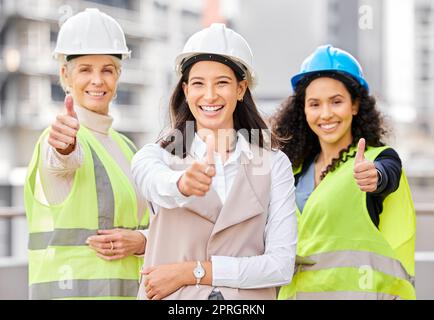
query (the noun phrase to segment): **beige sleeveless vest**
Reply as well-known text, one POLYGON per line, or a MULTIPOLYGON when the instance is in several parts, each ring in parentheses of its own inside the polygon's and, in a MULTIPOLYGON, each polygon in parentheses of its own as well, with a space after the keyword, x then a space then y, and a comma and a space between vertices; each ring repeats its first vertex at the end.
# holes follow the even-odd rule
MULTIPOLYGON (((149 234, 144 261, 144 267, 188 261, 205 260, 210 260, 213 255, 240 257, 246 257, 264 254, 264 234, 268 211, 271 180, 271 153, 252 145, 256 156, 259 151, 265 154, 267 170, 262 169, 258 170, 258 159, 254 157, 251 162, 242 154, 240 167, 224 205, 223 206, 216 191, 212 189, 203 197, 198 198, 189 208, 180 208, 170 209, 160 208, 158 214, 151 214, 149 234)), ((254 289, 237 289, 225 287, 218 287, 226 300, 241 299, 241 300, 254 299, 263 300, 276 298, 276 288, 254 289)), ((165 298, 181 300, 188 299, 207 299, 214 287, 201 284, 199 288, 193 285, 183 287, 165 298)), ((194 161, 190 155, 182 160, 177 157, 172 157, 171 168, 175 170, 184 170, 194 161)), ((138 295, 138 299, 147 299, 142 281, 138 295)))

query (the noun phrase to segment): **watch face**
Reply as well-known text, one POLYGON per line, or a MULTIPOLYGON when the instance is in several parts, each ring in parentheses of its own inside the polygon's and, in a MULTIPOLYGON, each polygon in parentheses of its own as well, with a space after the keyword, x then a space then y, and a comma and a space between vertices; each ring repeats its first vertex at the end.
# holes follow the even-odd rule
POLYGON ((202 278, 205 274, 205 272, 203 268, 196 267, 194 270, 194 276, 197 278, 202 278))

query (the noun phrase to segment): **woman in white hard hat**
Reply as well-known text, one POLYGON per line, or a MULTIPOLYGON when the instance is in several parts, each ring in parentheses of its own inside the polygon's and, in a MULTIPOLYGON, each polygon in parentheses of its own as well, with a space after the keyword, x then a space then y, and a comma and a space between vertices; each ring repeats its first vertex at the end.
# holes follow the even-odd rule
POLYGON ((358 61, 346 51, 326 45, 319 47, 303 62, 300 73, 292 78, 294 94, 286 100, 272 121, 275 134, 283 142, 281 147, 291 160, 295 170, 297 214, 299 221, 297 257, 297 271, 291 284, 280 289, 279 299, 413 299, 415 295, 413 283, 414 266, 415 214, 408 184, 397 152, 383 143, 385 132, 380 115, 376 108, 375 98, 369 94, 369 88, 358 61))
POLYGON ((139 290, 139 299, 208 299, 212 300, 233 299, 276 299, 276 288, 291 281, 295 257, 296 227, 293 178, 289 159, 281 152, 270 149, 274 142, 253 101, 250 90, 255 77, 252 66, 252 53, 246 41, 237 33, 221 24, 215 24, 193 35, 186 43, 183 52, 176 58, 176 66, 180 79, 170 101, 171 129, 158 143, 146 145, 133 158, 132 173, 140 190, 151 205, 152 211, 143 272, 144 277, 139 290))
POLYGON ((111 128, 113 120, 109 113, 109 106, 116 92, 121 70, 121 60, 130 55, 122 29, 114 19, 96 9, 87 9, 65 21, 60 30, 54 55, 60 63, 60 81, 67 95, 63 111, 52 125, 40 136, 29 169, 25 187, 25 201, 29 230, 29 282, 31 299, 133 299, 137 297, 139 272, 141 260, 137 255, 144 254, 145 238, 140 231, 145 209, 144 201, 136 192, 130 172, 130 162, 136 149, 130 140, 111 128))

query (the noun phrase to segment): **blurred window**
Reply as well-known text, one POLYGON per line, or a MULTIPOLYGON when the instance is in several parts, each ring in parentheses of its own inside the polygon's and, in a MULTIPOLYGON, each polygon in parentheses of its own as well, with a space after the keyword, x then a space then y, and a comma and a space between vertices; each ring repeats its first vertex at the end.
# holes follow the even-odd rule
POLYGON ((6 101, 7 93, 7 82, 5 81, 6 82, 2 82, 4 83, 0 85, 0 102, 4 102, 6 101))
POLYGON ((123 87, 125 88, 118 88, 117 93, 116 104, 121 105, 131 105, 133 100, 133 95, 135 94, 133 90, 123 87))
POLYGON ((65 94, 61 86, 54 80, 52 80, 51 85, 51 97, 52 101, 59 102, 64 101, 65 95, 65 94))
POLYGON ((329 11, 334 12, 332 13, 337 13, 339 10, 339 3, 336 1, 333 0, 328 2, 329 11))
POLYGON ((131 52, 131 58, 134 59, 141 59, 142 53, 140 44, 136 42, 133 42, 127 38, 126 40, 127 42, 127 46, 131 52))
POLYGON ((181 14, 183 17, 184 18, 195 18, 195 19, 200 17, 200 13, 191 11, 192 10, 182 9, 181 14))
POLYGON ((155 1, 154 0, 153 5, 156 10, 163 11, 167 11, 168 9, 168 5, 166 3, 158 2, 160 1, 155 1))
POLYGON ((19 98, 24 101, 26 101, 30 100, 31 96, 31 88, 32 88, 30 84, 32 79, 30 76, 20 76, 18 79, 18 84, 19 98))
MULTIPOLYGON (((6 114, 5 105, 6 97, 7 97, 6 93, 7 89, 7 85, 5 81, 1 86, 0 89, 0 120, 4 118, 6 114)), ((1 120, 0 123, 1 125, 1 120)))
POLYGON ((57 41, 58 31, 51 30, 50 33, 50 42, 52 43, 56 43, 57 41))
POLYGON ((133 10, 135 9, 134 3, 136 2, 133 0, 88 0, 88 1, 100 4, 105 5, 111 6, 124 9, 133 10))
POLYGON ((424 5, 420 5, 417 7, 416 8, 416 13, 418 23, 424 27, 429 26, 430 22, 430 17, 432 12, 431 6, 428 4, 424 5))
MULTIPOLYGON (((2 48, 4 46, 5 42, 5 38, 7 31, 7 25, 6 27, 2 29, 4 30, 0 30, 0 48, 2 48)), ((4 52, 1 52, 4 50, 1 50, 0 55, 4 52)))

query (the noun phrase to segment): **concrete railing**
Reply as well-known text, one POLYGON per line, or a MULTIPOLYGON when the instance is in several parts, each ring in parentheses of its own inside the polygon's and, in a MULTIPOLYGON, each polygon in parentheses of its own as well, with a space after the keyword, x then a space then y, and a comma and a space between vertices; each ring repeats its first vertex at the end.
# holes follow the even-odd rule
POLYGON ((10 219, 20 217, 25 217, 25 212, 24 208, 16 207, 0 207, 0 219, 10 219))
MULTIPOLYGON (((418 299, 434 299, 434 279, 432 276, 432 270, 434 270, 434 204, 426 203, 420 203, 415 205, 417 213, 417 229, 416 252, 415 258, 416 260, 416 290, 418 299)), ((5 299, 28 299, 27 286, 28 280, 26 259, 14 257, 0 257, 0 300, 5 299), (2 288, 8 288, 8 290, 2 290, 2 288)), ((4 219, 12 221, 14 219, 21 219, 26 216, 23 208, 5 208, 0 207, 0 220, 4 219)))

